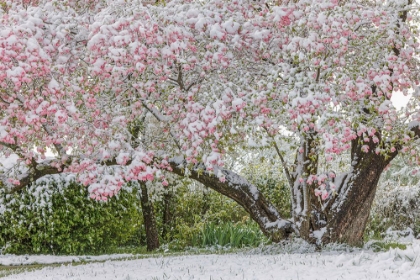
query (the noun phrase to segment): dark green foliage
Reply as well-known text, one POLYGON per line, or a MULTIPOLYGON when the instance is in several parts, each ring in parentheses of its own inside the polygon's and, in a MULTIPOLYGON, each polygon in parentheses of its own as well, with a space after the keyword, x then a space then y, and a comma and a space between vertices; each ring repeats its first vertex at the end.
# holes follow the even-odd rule
POLYGON ((91 254, 104 253, 114 250, 115 247, 129 244, 138 245, 139 239, 135 238, 141 223, 141 218, 138 207, 137 191, 126 188, 120 192, 118 196, 112 198, 107 202, 100 202, 90 199, 85 187, 72 183, 66 185, 60 182, 32 186, 20 192, 9 195, 0 192, 0 204, 2 215, 0 215, 0 247, 3 253, 32 253, 67 254, 91 254))
POLYGON ((274 155, 269 152, 268 158, 264 157, 263 154, 257 156, 251 164, 243 169, 241 173, 250 183, 254 184, 269 202, 275 206, 283 218, 291 218, 291 196, 289 183, 283 173, 282 168, 276 165, 276 160, 270 159, 270 157, 274 155))
POLYGON ((264 177, 260 177, 257 179, 251 180, 264 195, 267 199, 269 201, 277 208, 280 214, 284 218, 291 218, 291 211, 290 190, 288 185, 286 181, 282 180, 279 178, 264 177))
POLYGON ((205 247, 214 245, 235 247, 252 246, 257 246, 263 242, 269 241, 263 235, 256 223, 252 221, 242 207, 230 199, 216 192, 205 189, 199 186, 193 186, 186 184, 176 189, 174 195, 171 195, 170 210, 172 217, 169 224, 164 224, 163 216, 165 200, 155 203, 158 225, 164 235, 162 236, 163 242, 169 244, 169 248, 178 250, 187 247, 205 247), (166 225, 167 231, 163 230, 166 225))
MULTIPOLYGON (((137 188, 126 187, 115 197, 106 202, 100 202, 90 199, 86 188, 74 183, 67 184, 57 179, 54 183, 42 183, 10 195, 0 192, 0 247, 1 253, 91 254, 139 251, 146 242, 145 231, 142 218, 137 188)), ((161 242, 169 244, 172 249, 181 250, 187 247, 227 246, 234 248, 248 246, 255 246, 268 241, 248 215, 237 203, 215 192, 187 183, 173 191, 169 189, 163 200, 154 202, 161 242), (164 217, 165 206, 168 216, 164 217)))

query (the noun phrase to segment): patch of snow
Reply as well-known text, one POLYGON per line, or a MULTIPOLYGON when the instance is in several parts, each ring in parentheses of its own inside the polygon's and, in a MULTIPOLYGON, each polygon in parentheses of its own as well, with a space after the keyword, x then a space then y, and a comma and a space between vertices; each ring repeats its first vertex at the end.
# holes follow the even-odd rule
POLYGON ((420 122, 418 121, 412 121, 408 124, 408 128, 411 129, 415 127, 416 127, 420 126, 420 122))
POLYGON ((395 230, 392 228, 388 228, 385 233, 385 240, 390 241, 396 241, 399 243, 410 243, 414 241, 415 239, 414 232, 411 228, 407 227, 406 229, 402 230, 395 230))
POLYGON ((3 167, 7 169, 12 168, 18 163, 19 157, 19 156, 15 154, 11 154, 11 155, 7 157, 3 155, 0 156, 0 163, 3 167))
POLYGON ((175 157, 174 157, 170 159, 169 158, 169 162, 172 162, 179 165, 183 163, 184 161, 184 157, 182 156, 177 156, 175 157))
MULTIPOLYGON (((102 263, 92 263, 78 266, 66 265, 59 267, 47 267, 40 270, 6 276, 4 280, 11 279, 29 280, 68 279, 88 280, 103 279, 226 279, 299 279, 303 280, 330 279, 346 279, 350 280, 369 279, 420 279, 420 242, 416 241, 405 250, 393 249, 387 252, 375 253, 371 251, 336 251, 296 253, 288 253, 283 251, 275 254, 263 254, 259 251, 221 255, 207 255, 165 256, 123 261, 109 260, 102 263)), ((38 263, 45 263, 53 258, 60 259, 56 256, 38 256, 38 263)), ((3 261, 12 257, 2 256, 3 261)))
POLYGON ((324 227, 319 230, 317 230, 313 232, 313 236, 319 241, 321 241, 322 238, 325 233, 326 233, 327 229, 328 228, 324 227))

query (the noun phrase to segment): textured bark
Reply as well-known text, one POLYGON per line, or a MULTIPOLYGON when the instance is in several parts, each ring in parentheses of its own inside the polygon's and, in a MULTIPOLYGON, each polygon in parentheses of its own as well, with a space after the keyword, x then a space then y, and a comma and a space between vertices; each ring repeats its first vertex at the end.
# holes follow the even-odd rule
POLYGON ((312 218, 312 213, 317 212, 317 208, 319 207, 317 198, 314 194, 314 185, 308 184, 306 179, 311 175, 317 174, 318 170, 318 158, 317 150, 318 142, 316 138, 317 136, 315 132, 311 132, 302 142, 300 146, 300 151, 297 150, 295 162, 295 169, 292 176, 293 184, 291 188, 293 192, 292 196, 294 208, 292 214, 294 218, 295 224, 300 225, 298 226, 299 232, 299 236, 307 240, 311 240, 312 233, 315 229, 314 226, 314 222, 312 218), (304 180, 300 182, 299 178, 304 178, 304 180))
POLYGON ((151 251, 159 248, 159 239, 154 212, 152 203, 149 199, 148 195, 147 188, 144 184, 140 184, 141 188, 141 204, 146 234, 147 251, 151 251))
POLYGON ((173 211, 171 211, 173 200, 173 196, 172 192, 168 192, 163 195, 163 208, 162 227, 163 227, 162 232, 162 237, 165 238, 170 231, 172 226, 173 216, 173 211))
MULTIPOLYGON (((232 199, 242 206, 250 215, 253 220, 257 223, 264 234, 276 242, 288 237, 295 230, 292 222, 281 218, 275 207, 269 202, 265 198, 258 190, 256 187, 235 173, 228 170, 220 169, 226 179, 223 183, 215 176, 205 170, 203 166, 195 166, 189 170, 189 178, 193 179, 218 192, 232 199)), ((171 160, 170 164, 173 172, 181 176, 184 176, 185 167, 184 163, 178 163, 171 160)))
POLYGON ((358 166, 353 173, 349 175, 347 182, 343 187, 343 191, 332 207, 328 215, 331 220, 328 224, 330 231, 328 242, 340 242, 352 245, 361 245, 363 241, 363 235, 369 216, 370 211, 377 187, 380 176, 386 165, 383 159, 378 158, 373 160, 369 166, 358 166))
POLYGON ((361 245, 363 242, 363 236, 369 216, 371 207, 377 190, 378 182, 383 171, 386 167, 396 155, 396 153, 385 156, 375 154, 374 149, 375 146, 371 143, 370 152, 366 153, 362 152, 356 138, 352 144, 352 170, 345 179, 341 187, 338 191, 338 195, 331 204, 331 208, 327 208, 330 221, 328 224, 330 234, 326 236, 324 241, 346 243, 352 245, 361 245))

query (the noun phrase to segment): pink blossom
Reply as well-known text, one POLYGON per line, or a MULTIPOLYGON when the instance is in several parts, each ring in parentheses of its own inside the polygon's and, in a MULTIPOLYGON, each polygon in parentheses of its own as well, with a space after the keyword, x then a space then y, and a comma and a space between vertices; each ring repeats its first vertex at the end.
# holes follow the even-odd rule
POLYGON ((362 151, 366 153, 368 153, 369 149, 369 146, 367 145, 363 145, 361 148, 362 151))
MULTIPOLYGON (((48 164, 53 173, 72 172, 83 185, 93 186, 92 199, 110 198, 129 180, 153 181, 157 176, 163 186, 169 185, 161 171, 172 171, 170 157, 181 158, 177 164, 189 166, 201 164, 208 172, 224 165, 226 150, 246 147, 249 137, 255 136, 264 148, 276 142, 281 151, 298 147, 298 170, 307 159, 304 150, 312 156, 314 152, 331 164, 349 151, 353 140, 362 139, 361 151, 367 153, 372 149, 379 155, 382 151, 378 144, 381 138, 404 142, 404 151, 414 163, 418 152, 405 119, 418 120, 419 116, 414 112, 401 119, 387 99, 397 90, 406 93, 417 84, 417 69, 410 67, 419 56, 419 49, 415 39, 417 26, 400 21, 397 31, 392 23, 400 16, 400 8, 380 3, 354 5, 347 3, 337 8, 338 0, 279 3, 269 8, 252 1, 182 1, 149 7, 129 1, 119 1, 118 5, 110 5, 111 1, 77 1, 78 5, 51 5, 46 1, 23 1, 15 1, 2 15, 2 27, 0 63, 0 86, 2 90, 0 134, 4 154, 19 152, 20 159, 13 171, 23 171, 17 165, 48 164), (54 151, 56 159, 47 161, 44 154, 48 148, 54 151), (313 146, 303 145, 312 134, 317 138, 313 146), (382 120, 385 131, 373 128, 378 118, 382 120), (396 47, 399 55, 386 48, 376 49, 372 45, 396 47), (299 35, 303 23, 308 36, 299 35), (363 25, 376 27, 359 29, 363 18, 363 25), (65 26, 77 26, 70 32, 65 26), (370 110, 368 120, 365 114, 366 109, 370 110), (394 133, 393 127, 402 128, 394 133), (378 89, 373 93, 372 85, 378 89)), ((325 190, 328 180, 322 176, 309 176, 306 181, 325 190)), ((24 176, 3 168, 9 184, 20 184, 16 177, 24 176)), ((315 189, 315 194, 325 199, 325 193, 315 189)), ((299 184, 307 175, 297 174, 299 184)), ((295 159, 287 158, 289 164, 295 159)))

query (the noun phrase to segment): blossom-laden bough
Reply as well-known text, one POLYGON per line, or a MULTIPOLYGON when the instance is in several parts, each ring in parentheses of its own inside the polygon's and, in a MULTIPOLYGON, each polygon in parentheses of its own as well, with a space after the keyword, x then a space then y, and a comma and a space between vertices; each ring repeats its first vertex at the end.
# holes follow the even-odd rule
POLYGON ((15 191, 48 174, 75 173, 79 181, 90 188, 92 198, 105 200, 118 192, 122 185, 129 181, 153 182, 164 187, 168 183, 164 175, 167 171, 194 179, 234 200, 244 207, 265 233, 277 241, 294 233, 312 242, 335 242, 360 243, 381 173, 397 154, 408 155, 415 174, 420 162, 418 156, 419 121, 418 64, 418 5, 410 0, 381 1, 333 0, 270 1, 224 0, 197 1, 176 0, 152 5, 135 0, 123 1, 100 0, 82 1, 13 1, 3 1, 1 8, 0 39, 0 143, 3 155, 2 184, 11 191, 15 191), (289 183, 292 203, 291 219, 284 219, 258 189, 239 175, 223 167, 227 154, 234 147, 271 147, 289 183), (398 112, 390 100, 398 92, 412 97, 403 112, 398 112), (348 164, 337 171, 335 162, 346 157, 348 164), (54 156, 48 156, 47 149, 53 150, 54 156))

